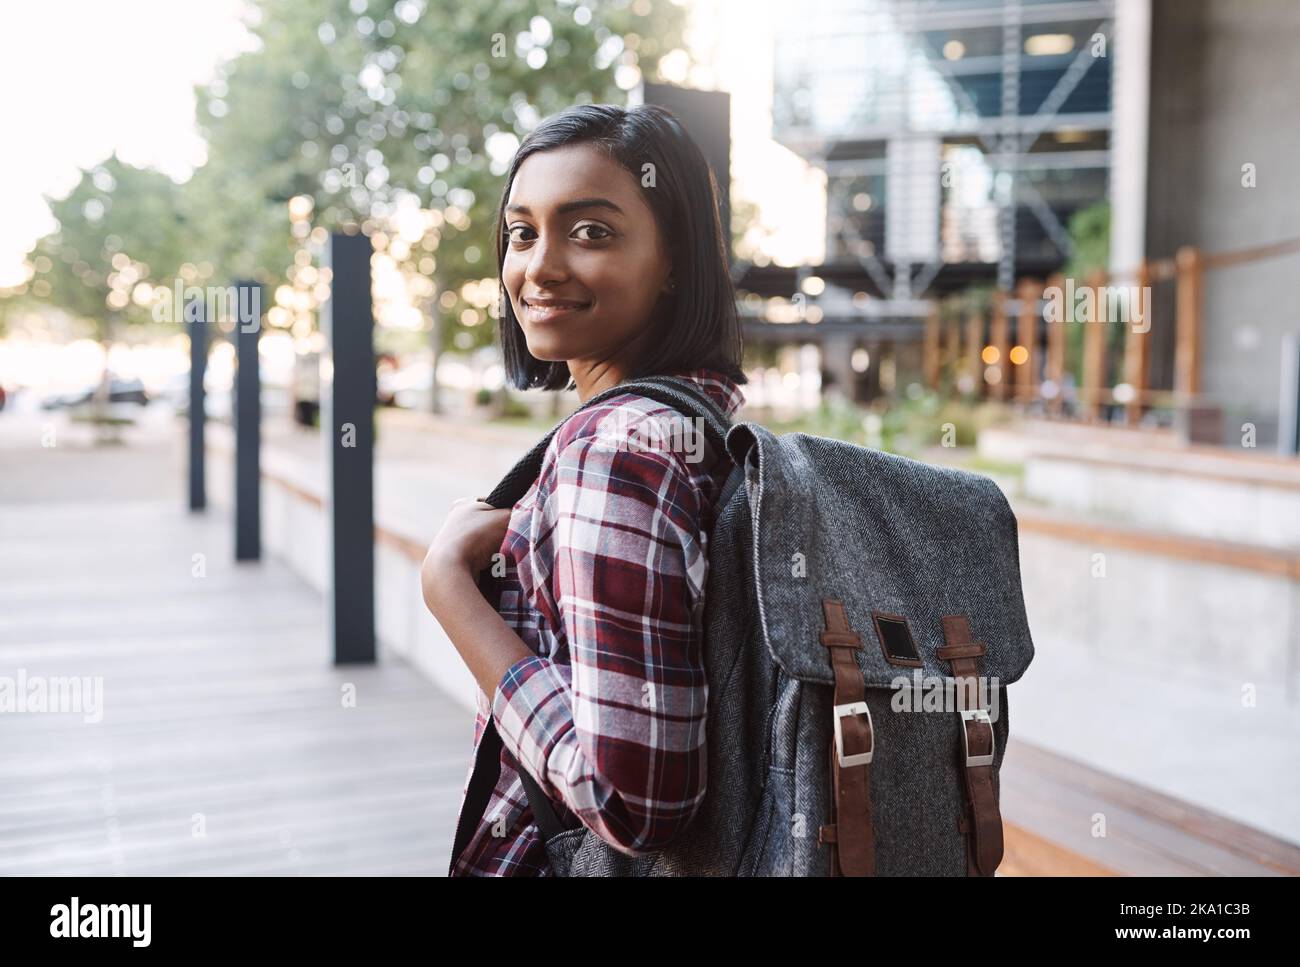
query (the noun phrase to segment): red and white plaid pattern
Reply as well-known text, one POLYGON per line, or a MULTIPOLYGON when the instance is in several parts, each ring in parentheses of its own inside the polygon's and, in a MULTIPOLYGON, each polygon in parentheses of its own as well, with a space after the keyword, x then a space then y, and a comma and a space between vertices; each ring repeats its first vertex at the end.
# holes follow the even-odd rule
MULTIPOLYGON (((502 549, 506 573, 487 586, 488 598, 534 654, 510 667, 491 700, 479 688, 474 750, 491 715, 504 743, 500 777, 481 822, 456 865, 453 876, 551 875, 548 859, 513 761, 521 763, 555 803, 556 814, 567 827, 581 822, 615 848, 632 855, 662 847, 696 814, 705 793, 705 718, 707 691, 703 663, 702 613, 713 502, 731 467, 726 455, 662 442, 686 437, 662 432, 664 424, 687 419, 661 404, 630 393, 615 396, 568 419, 549 444, 537 481, 514 507, 502 549), (639 436, 640 446, 621 438, 625 433, 639 436)), ((744 403, 739 385, 719 372, 699 369, 685 373, 731 415, 744 403)))

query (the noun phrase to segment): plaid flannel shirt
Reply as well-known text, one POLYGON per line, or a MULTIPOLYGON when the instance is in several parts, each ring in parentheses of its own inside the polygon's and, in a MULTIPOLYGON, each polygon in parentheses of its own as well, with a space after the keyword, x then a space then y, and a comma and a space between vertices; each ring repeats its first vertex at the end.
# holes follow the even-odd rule
MULTIPOLYGON (((501 773, 483 818, 452 871, 455 876, 545 876, 553 873, 514 763, 521 763, 550 798, 564 826, 585 825, 616 849, 633 855, 661 848, 697 814, 706 787, 705 732, 707 688, 704 672, 702 611, 713 503, 730 469, 730 461, 702 438, 681 435, 695 426, 675 410, 634 394, 617 395, 571 417, 551 439, 536 482, 514 507, 502 548, 506 572, 485 585, 485 594, 534 654, 508 669, 491 699, 478 689, 474 752, 491 715, 503 741, 501 773)), ((699 369, 684 373, 732 415, 744 401, 740 386, 720 372, 699 369)))

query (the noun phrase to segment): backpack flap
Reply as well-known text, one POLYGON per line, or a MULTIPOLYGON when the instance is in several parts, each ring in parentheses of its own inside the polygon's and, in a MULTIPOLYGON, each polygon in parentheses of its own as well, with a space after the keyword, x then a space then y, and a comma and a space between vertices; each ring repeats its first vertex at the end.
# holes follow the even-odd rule
POLYGON ((863 639, 856 656, 868 687, 887 687, 901 675, 949 676, 952 666, 935 652, 945 645, 943 618, 965 614, 973 639, 987 645, 980 672, 1006 685, 1020 678, 1034 655, 1021 589, 1016 519, 999 487, 987 478, 805 433, 774 434, 755 423, 737 423, 727 435, 728 453, 744 468, 746 494, 751 511, 756 597, 765 642, 774 662, 791 678, 830 685, 835 681, 828 650, 818 637, 826 630, 823 599, 841 600, 849 624, 863 639))

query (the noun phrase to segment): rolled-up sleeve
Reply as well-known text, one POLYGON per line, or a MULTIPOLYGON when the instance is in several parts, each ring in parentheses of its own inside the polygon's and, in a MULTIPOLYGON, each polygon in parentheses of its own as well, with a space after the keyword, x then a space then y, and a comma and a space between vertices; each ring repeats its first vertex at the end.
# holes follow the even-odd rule
POLYGON ((615 848, 632 855, 664 847, 695 816, 704 798, 706 782, 705 733, 707 688, 703 664, 702 611, 707 562, 701 536, 701 495, 682 462, 670 453, 612 445, 608 439, 589 435, 572 440, 558 452, 546 491, 539 499, 534 537, 549 549, 550 620, 564 631, 570 662, 532 655, 515 663, 504 675, 492 700, 492 712, 505 746, 551 796, 563 801, 585 824, 615 848))

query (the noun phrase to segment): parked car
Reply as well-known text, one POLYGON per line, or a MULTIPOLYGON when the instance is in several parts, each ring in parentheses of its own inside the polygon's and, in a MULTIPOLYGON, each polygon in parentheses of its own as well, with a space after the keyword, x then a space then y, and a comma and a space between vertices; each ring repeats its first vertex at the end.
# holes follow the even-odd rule
MULTIPOLYGON (((109 401, 136 403, 143 406, 148 404, 149 397, 141 380, 111 377, 109 387, 109 401)), ((98 386, 91 386, 81 390, 65 394, 56 394, 45 398, 41 403, 42 409, 49 410, 88 404, 93 398, 98 386)))

